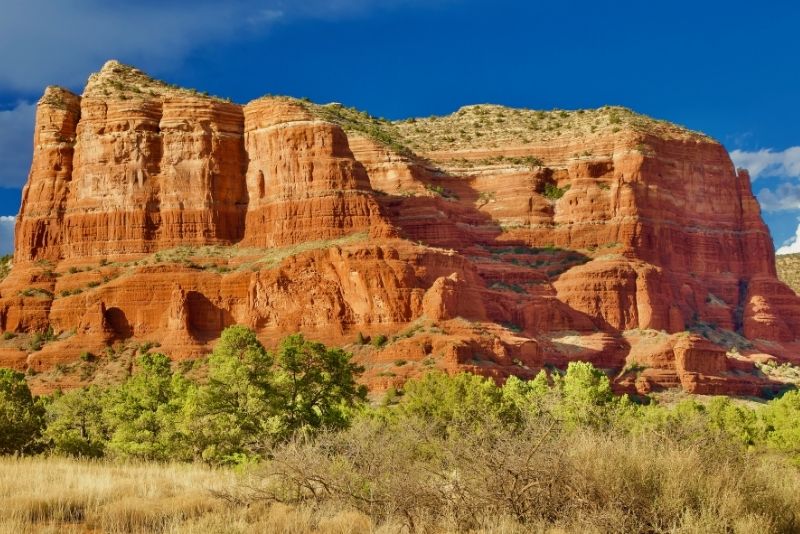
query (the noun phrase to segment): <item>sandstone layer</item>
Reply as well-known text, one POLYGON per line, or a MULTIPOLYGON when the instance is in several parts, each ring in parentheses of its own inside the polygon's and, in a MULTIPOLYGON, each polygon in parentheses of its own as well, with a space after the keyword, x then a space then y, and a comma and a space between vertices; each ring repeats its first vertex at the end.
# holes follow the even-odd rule
POLYGON ((95 381, 98 367, 119 350, 159 346, 177 360, 200 357, 210 351, 223 328, 234 323, 250 325, 268 346, 295 331, 349 349, 366 368, 365 380, 378 391, 431 369, 466 370, 502 379, 510 375, 531 376, 546 366, 562 367, 574 360, 587 360, 608 371, 621 391, 646 392, 678 386, 692 393, 766 394, 780 387, 754 365, 765 360, 800 363, 800 298, 776 276, 774 249, 745 171, 735 169, 722 145, 706 136, 620 108, 544 112, 472 105, 446 117, 390 122, 335 104, 321 106, 286 97, 264 97, 242 106, 156 81, 139 71, 112 61, 91 77, 82 96, 51 86, 37 107, 33 162, 17 224, 13 268, 0 285, 0 364, 28 370, 40 391, 95 381))

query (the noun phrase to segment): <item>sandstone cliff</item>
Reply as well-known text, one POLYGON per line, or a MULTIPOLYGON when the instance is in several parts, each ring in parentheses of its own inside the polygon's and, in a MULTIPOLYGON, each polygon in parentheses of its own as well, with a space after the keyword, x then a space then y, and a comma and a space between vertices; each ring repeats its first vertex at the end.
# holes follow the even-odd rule
POLYGON ((178 360, 207 354, 223 327, 236 323, 251 325, 268 345, 297 330, 331 344, 346 345, 367 368, 366 380, 378 390, 430 369, 467 370, 501 378, 513 374, 529 377, 545 366, 586 359, 611 372, 619 389, 644 392, 673 386, 700 393, 762 394, 778 386, 758 371, 754 361, 800 361, 800 298, 776 277, 774 251, 746 172, 735 170, 723 146, 706 136, 620 108, 545 112, 472 105, 446 117, 390 122, 335 104, 321 106, 285 97, 265 97, 242 106, 156 81, 137 70, 111 61, 90 79, 82 96, 51 86, 38 104, 33 162, 17 224, 14 266, 0 287, 0 364, 29 370, 39 390, 96 380, 95 368, 119 348, 158 344, 178 360), (88 371, 84 365, 88 351, 101 356, 88 371), (355 345, 357 336, 376 342, 355 345))

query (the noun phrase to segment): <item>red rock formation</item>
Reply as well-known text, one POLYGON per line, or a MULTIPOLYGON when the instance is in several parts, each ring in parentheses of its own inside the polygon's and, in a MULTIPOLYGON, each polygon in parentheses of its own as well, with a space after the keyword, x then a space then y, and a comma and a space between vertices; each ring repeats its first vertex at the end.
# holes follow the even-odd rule
POLYGON ((249 159, 246 178, 249 197, 244 243, 254 246, 271 247, 301 242, 341 237, 355 231, 367 231, 377 238, 392 234, 373 197, 366 171, 354 158, 343 130, 337 125, 315 120, 312 114, 296 102, 278 98, 266 98, 245 105, 245 146, 249 159))
POLYGON ((60 246, 63 240, 63 214, 73 173, 73 163, 76 128, 80 114, 80 98, 64 89, 53 87, 48 87, 37 108, 32 165, 28 180, 23 191, 22 203, 24 208, 16 228, 15 243, 15 262, 24 262, 37 259, 60 260, 61 256, 60 246))
POLYGON ((224 327, 238 322, 253 327, 268 345, 297 330, 326 342, 346 346, 366 368, 366 380, 375 387, 388 387, 432 368, 473 371, 501 379, 509 375, 532 376, 545 364, 561 366, 580 358, 612 371, 621 390, 644 392, 678 386, 695 393, 759 394, 769 383, 754 372, 753 360, 800 360, 800 299, 775 277, 773 248, 745 171, 736 171, 722 146, 707 137, 615 108, 555 115, 487 106, 469 107, 445 118, 389 123, 335 105, 319 106, 288 98, 263 98, 241 106, 156 82, 135 69, 110 61, 90 79, 82 97, 50 87, 38 105, 33 163, 17 225, 14 268, 0 286, 0 329, 21 334, 0 342, 0 364, 42 372, 36 387, 54 387, 59 380, 42 378, 57 364, 77 362, 82 351, 101 353, 106 345, 154 342, 175 358, 192 358, 208 352, 224 327), (363 337, 388 336, 385 347, 352 344, 360 331, 363 337), (49 328, 57 337, 39 348, 30 337, 49 328))

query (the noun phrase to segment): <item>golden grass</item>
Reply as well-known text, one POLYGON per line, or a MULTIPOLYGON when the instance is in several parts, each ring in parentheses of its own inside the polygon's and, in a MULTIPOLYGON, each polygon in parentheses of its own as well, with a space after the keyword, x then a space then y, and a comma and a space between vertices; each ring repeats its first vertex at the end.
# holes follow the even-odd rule
POLYGON ((215 495, 222 493, 230 494, 236 491, 240 479, 232 470, 208 468, 200 465, 131 463, 119 464, 52 457, 24 458, 0 457, 0 534, 77 533, 95 532, 112 533, 132 533, 209 534, 213 533, 352 534, 371 532, 397 532, 390 524, 376 530, 368 517, 352 510, 343 510, 336 506, 312 507, 261 504, 245 505, 229 503, 215 495))
POLYGON ((369 435, 357 430, 328 437, 348 445, 336 458, 325 458, 328 447, 288 446, 272 461, 243 475, 228 469, 214 469, 196 464, 163 464, 94 462, 52 457, 0 458, 0 534, 69 533, 258 534, 396 534, 409 532, 495 534, 598 532, 751 533, 795 531, 794 511, 800 508, 800 474, 777 457, 740 455, 719 442, 713 445, 665 443, 666 437, 621 436, 610 433, 579 432, 545 441, 541 434, 506 435, 487 449, 482 438, 466 436, 441 444, 447 454, 440 458, 462 458, 457 468, 411 460, 414 443, 420 445, 419 437, 406 430, 369 435), (300 496, 290 485, 296 482, 325 481, 333 488, 362 488, 358 478, 368 474, 376 502, 327 493, 282 504, 265 498, 271 489, 300 496), (532 493, 514 492, 515 480, 534 481, 532 493), (443 487, 436 469, 444 469, 450 482, 443 487), (273 476, 282 472, 289 477, 281 482, 273 476), (356 462, 366 452, 370 462, 356 462))
POLYGON ((228 471, 208 469, 197 465, 114 464, 82 461, 60 458, 1 458, 0 466, 0 533, 38 532, 49 526, 68 530, 85 528, 98 529, 102 532, 150 532, 161 531, 222 508, 222 502, 214 496, 214 492, 230 489, 236 481, 234 474, 228 471))
POLYGON ((212 264, 204 265, 197 265, 197 263, 215 259, 216 267, 222 266, 233 270, 258 267, 271 268, 275 267, 288 258, 302 253, 330 248, 336 246, 345 246, 362 242, 368 239, 368 232, 356 232, 338 238, 310 241, 279 247, 262 248, 214 245, 201 246, 197 247, 183 246, 159 251, 148 258, 123 265, 127 267, 147 263, 155 264, 164 263, 183 263, 206 269, 212 268, 212 264))

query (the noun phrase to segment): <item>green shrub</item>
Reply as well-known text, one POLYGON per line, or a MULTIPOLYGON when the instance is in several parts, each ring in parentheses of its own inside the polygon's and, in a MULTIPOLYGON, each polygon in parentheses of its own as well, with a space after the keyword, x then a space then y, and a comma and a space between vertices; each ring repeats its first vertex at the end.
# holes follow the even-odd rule
POLYGON ((103 418, 104 393, 95 386, 77 389, 64 393, 57 393, 46 407, 46 416, 47 426, 44 436, 50 443, 54 452, 65 455, 85 457, 99 457, 103 456, 109 437, 108 428, 103 418))
POLYGON ((273 389, 278 406, 272 422, 277 423, 276 434, 281 440, 299 431, 306 432, 321 428, 343 428, 348 425, 353 409, 365 400, 367 391, 365 386, 357 384, 356 379, 363 371, 361 367, 351 362, 351 355, 340 349, 327 347, 323 344, 307 340, 299 333, 286 337, 280 344, 275 354, 273 389))
POLYGON ((800 462, 800 390, 794 390, 786 393, 782 396, 769 402, 762 412, 766 433, 766 440, 768 445, 793 456, 800 462))
POLYGON ((43 288, 27 288, 20 291, 19 294, 25 297, 36 297, 46 299, 53 299, 53 293, 47 289, 43 288))
POLYGON ((441 433, 448 433, 466 426, 478 432, 484 425, 497 423, 513 425, 519 423, 521 411, 503 395, 503 391, 490 379, 467 373, 460 373, 452 377, 440 372, 429 372, 420 379, 407 382, 403 391, 403 401, 398 407, 398 414, 402 417, 411 417, 425 421, 441 433))
POLYGON ((41 350, 46 343, 56 340, 57 337, 51 325, 43 332, 34 332, 30 340, 29 345, 30 349, 35 352, 41 350))
POLYGON ((547 183, 544 188, 543 195, 547 198, 551 200, 557 200, 563 197, 564 194, 569 190, 570 186, 567 185, 560 189, 557 185, 551 183, 547 183))
POLYGON ((269 437, 273 429, 271 419, 274 403, 273 397, 272 372, 273 359, 258 340, 252 331, 242 326, 233 326, 226 329, 208 359, 208 383, 204 386, 190 391, 184 410, 185 426, 190 437, 194 456, 215 463, 237 462, 244 457, 256 455, 269 445, 269 437))
POLYGON ((107 448, 115 456, 148 460, 189 459, 186 437, 179 426, 180 416, 191 385, 183 376, 172 372, 169 359, 166 355, 147 353, 137 359, 136 369, 129 379, 119 386, 111 389, 104 398, 103 414, 104 424, 108 426, 110 437, 107 448))
POLYGON ((41 405, 32 395, 23 374, 9 369, 0 368, 0 454, 24 454, 35 450, 43 427, 43 409, 41 405))
POLYGON ((234 463, 263 454, 269 447, 297 433, 310 434, 320 429, 333 429, 347 427, 354 409, 366 398, 366 389, 355 382, 362 369, 351 362, 349 353, 307 340, 301 335, 289 336, 283 340, 273 355, 267 352, 250 329, 240 326, 226 328, 209 359, 208 384, 190 391, 184 410, 185 423, 195 455, 213 463, 234 463))
POLYGON ((388 340, 387 336, 383 334, 379 334, 372 339, 372 345, 378 348, 381 348, 387 344, 388 340))

